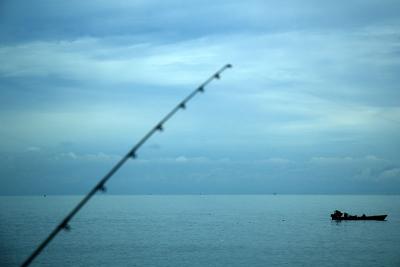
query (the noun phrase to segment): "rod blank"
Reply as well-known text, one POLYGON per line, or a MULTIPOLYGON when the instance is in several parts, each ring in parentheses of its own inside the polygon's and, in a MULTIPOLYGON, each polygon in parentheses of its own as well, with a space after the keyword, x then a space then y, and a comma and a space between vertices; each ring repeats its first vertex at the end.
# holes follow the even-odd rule
POLYGON ((163 125, 180 109, 184 110, 186 107, 188 102, 198 93, 203 93, 206 86, 214 79, 220 79, 221 73, 228 68, 232 68, 232 64, 227 64, 219 70, 204 82, 196 89, 185 98, 152 128, 137 144, 133 146, 125 156, 111 168, 107 174, 99 181, 56 227, 48 236, 32 253, 22 264, 21 266, 29 266, 31 263, 52 240, 61 230, 69 231, 71 228, 69 224, 71 220, 79 211, 98 191, 105 192, 106 190, 105 184, 119 169, 128 159, 135 159, 139 148, 157 131, 163 132, 163 125))

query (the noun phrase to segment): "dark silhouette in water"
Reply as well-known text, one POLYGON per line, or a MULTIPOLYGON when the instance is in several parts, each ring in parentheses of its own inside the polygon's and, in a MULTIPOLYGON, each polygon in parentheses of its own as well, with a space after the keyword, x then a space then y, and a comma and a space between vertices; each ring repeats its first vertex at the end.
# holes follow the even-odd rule
POLYGON ((338 221, 347 220, 369 220, 384 221, 387 216, 388 215, 380 215, 366 216, 364 213, 362 216, 352 215, 347 214, 349 213, 344 213, 344 214, 338 210, 334 210, 336 211, 332 214, 331 215, 332 220, 338 221))

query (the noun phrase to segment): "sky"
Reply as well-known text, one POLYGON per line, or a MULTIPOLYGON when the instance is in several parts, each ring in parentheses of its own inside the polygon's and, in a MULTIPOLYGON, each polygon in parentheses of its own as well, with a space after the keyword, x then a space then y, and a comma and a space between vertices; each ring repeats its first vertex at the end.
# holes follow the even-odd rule
POLYGON ((165 131, 155 134, 138 152, 138 159, 129 161, 107 184, 108 193, 117 194, 400 194, 400 186, 400 4, 398 0, 304 1, 214 1, 113 0, 71 1, 38 0, 34 1, 2 0, 0 8, 0 195, 85 194, 111 167, 179 101, 225 64, 231 63, 234 67, 224 72, 220 80, 213 81, 203 94, 197 96, 165 126, 165 131))

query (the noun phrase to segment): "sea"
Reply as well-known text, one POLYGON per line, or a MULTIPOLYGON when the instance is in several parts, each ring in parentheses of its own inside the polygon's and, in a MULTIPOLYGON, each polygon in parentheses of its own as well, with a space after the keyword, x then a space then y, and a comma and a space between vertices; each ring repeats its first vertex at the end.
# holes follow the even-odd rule
MULTIPOLYGON (((71 231, 61 231, 34 261, 31 266, 218 266, 400 266, 400 196, 395 195, 145 195, 123 196, 106 194, 96 196, 70 221, 71 231), (367 215, 388 214, 387 221, 331 221, 330 214, 337 209, 350 214, 367 215)), ((1 196, 0 201, 0 266, 19 266, 83 196, 1 196)))

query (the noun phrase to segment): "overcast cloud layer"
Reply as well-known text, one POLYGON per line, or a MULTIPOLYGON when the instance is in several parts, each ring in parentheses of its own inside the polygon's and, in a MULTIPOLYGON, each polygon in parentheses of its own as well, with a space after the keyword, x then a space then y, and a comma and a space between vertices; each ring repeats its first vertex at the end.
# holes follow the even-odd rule
POLYGON ((172 107, 211 74, 228 62, 235 66, 207 88, 206 94, 196 97, 185 112, 180 113, 169 122, 164 133, 155 135, 139 152, 139 160, 130 162, 108 183, 110 193, 400 193, 400 10, 399 1, 217 1, 14 1, 0 1, 0 194, 80 194, 85 192, 143 135, 172 107))

